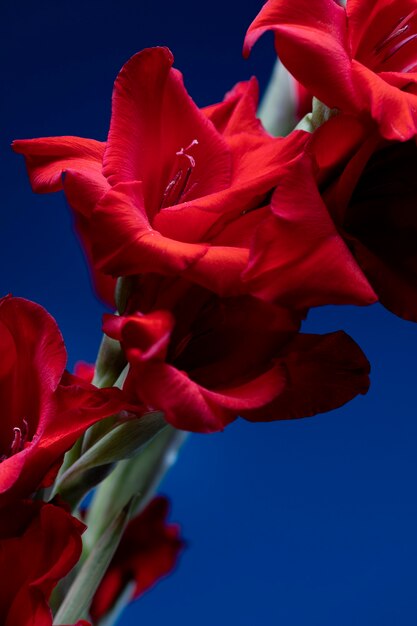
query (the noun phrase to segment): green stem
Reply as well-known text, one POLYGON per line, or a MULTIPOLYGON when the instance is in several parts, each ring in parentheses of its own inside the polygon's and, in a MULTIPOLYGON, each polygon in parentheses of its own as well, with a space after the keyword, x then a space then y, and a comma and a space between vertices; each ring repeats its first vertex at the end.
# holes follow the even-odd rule
POLYGON ((91 550, 111 521, 133 496, 135 499, 134 514, 138 514, 146 505, 152 497, 159 484, 169 469, 175 462, 179 449, 187 437, 186 433, 168 425, 142 450, 141 454, 131 459, 119 462, 113 471, 100 485, 96 491, 89 509, 86 521, 88 528, 84 537, 85 549, 87 553, 91 550))
MULTIPOLYGON (((165 423, 161 414, 155 412, 136 420, 130 420, 115 427, 115 416, 94 425, 73 447, 67 454, 55 485, 55 492, 59 492, 75 507, 87 491, 101 481, 88 512, 87 520, 88 528, 83 539, 83 554, 77 567, 62 584, 62 588, 55 593, 54 600, 59 607, 53 624, 73 623, 80 619, 86 619, 92 599, 109 565, 131 516, 138 514, 147 504, 165 474, 175 461, 179 449, 186 437, 186 433, 173 428, 165 423)), ((122 386, 126 362, 119 343, 104 337, 97 360, 94 382, 99 387, 114 385, 122 386)), ((131 597, 127 588, 105 621, 105 626, 112 626, 131 597)))
POLYGON ((97 542, 87 559, 83 564, 60 607, 54 619, 54 624, 73 624, 78 620, 88 618, 88 613, 91 601, 110 563, 119 543, 129 519, 134 505, 132 500, 126 506, 112 522, 97 542))
MULTIPOLYGON (((83 437, 82 446, 82 454, 90 448, 110 431, 113 427, 116 421, 116 416, 111 416, 101 420, 89 428, 83 437)), ((122 389, 125 380, 127 375, 129 366, 125 366, 116 378, 115 377, 117 372, 115 370, 112 376, 99 378, 97 376, 97 371, 96 369, 95 383, 97 387, 103 388, 111 381, 111 385, 122 389)), ((120 362, 118 366, 122 366, 120 362)))

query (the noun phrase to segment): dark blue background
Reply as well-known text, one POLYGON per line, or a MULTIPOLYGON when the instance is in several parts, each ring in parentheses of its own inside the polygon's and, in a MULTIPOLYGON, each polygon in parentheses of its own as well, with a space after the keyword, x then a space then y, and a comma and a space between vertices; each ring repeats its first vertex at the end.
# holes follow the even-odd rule
MULTIPOLYGON (((161 583, 126 613, 122 621, 124 625, 247 626, 414 626, 417 622, 417 563, 416 446, 417 328, 390 315, 377 305, 367 309, 333 307, 312 312, 305 328, 323 333, 343 327, 360 343, 372 363, 372 386, 368 395, 337 411, 308 420, 286 423, 260 424, 235 423, 221 435, 192 437, 184 448, 179 461, 162 487, 173 499, 172 519, 181 523, 189 544, 175 575, 161 583)), ((2 89, 0 125, 0 171, 2 179, 0 254, 2 272, 1 291, 37 300, 56 317, 68 346, 70 366, 78 359, 93 360, 99 343, 101 307, 92 294, 82 253, 72 233, 70 215, 62 195, 34 196, 30 190, 22 160, 8 149, 11 139, 66 134, 105 139, 108 126, 112 83, 118 70, 131 54, 148 45, 170 45, 192 96, 201 105, 217 101, 237 81, 256 73, 265 86, 274 58, 270 37, 260 43, 247 63, 239 56, 244 32, 262 3, 216 0, 206 3, 187 0, 152 2, 147 0, 57 1, 23 1, 0 3, 0 56, 2 89)))

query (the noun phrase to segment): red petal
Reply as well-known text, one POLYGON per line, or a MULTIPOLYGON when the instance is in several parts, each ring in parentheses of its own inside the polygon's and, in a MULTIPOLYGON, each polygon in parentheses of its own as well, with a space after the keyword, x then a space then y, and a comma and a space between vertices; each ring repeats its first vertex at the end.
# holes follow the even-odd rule
POLYGON ((370 159, 369 148, 375 148, 375 143, 369 142, 351 160, 340 178, 326 194, 326 202, 333 214, 338 210, 337 218, 344 231, 344 235, 351 250, 383 304, 398 315, 410 320, 417 320, 417 220, 415 208, 415 201, 417 190, 415 174, 417 163, 417 147, 412 141, 403 143, 391 143, 373 153, 370 159))
POLYGON ((287 168, 287 164, 302 152, 311 135, 301 131, 297 131, 285 138, 273 138, 265 132, 257 135, 243 132, 229 138, 235 165, 231 185, 227 190, 165 209, 156 216, 153 225, 163 234, 182 241, 210 241, 219 235, 223 229, 235 219, 239 219, 253 209, 257 209, 265 204, 265 197, 275 186, 278 179, 287 168))
POLYGON ((280 59, 294 77, 299 81, 315 96, 330 107, 344 109, 347 103, 354 102, 358 95, 353 89, 351 77, 351 61, 347 36, 346 11, 333 0, 298 0, 292 3, 285 0, 268 0, 249 28, 245 39, 244 54, 248 55, 253 45, 262 34, 268 30, 273 30, 275 34, 277 51, 280 59))
MULTIPOLYGON (((378 123, 381 135, 386 139, 404 141, 411 138, 416 134, 417 120, 417 95, 403 91, 385 81, 383 75, 379 75, 356 61, 352 62, 352 68, 355 90, 362 94, 363 102, 362 107, 369 110, 374 120, 378 123)), ((404 83, 408 85, 411 81, 410 75, 405 74, 404 83)), ((416 82, 417 76, 413 81, 416 82)))
POLYGON ((131 363, 146 361, 152 359, 164 360, 172 329, 174 325, 174 320, 171 314, 166 311, 157 311, 144 315, 139 314, 126 317, 106 314, 103 317, 103 332, 112 338, 122 342, 125 349, 126 355, 131 363))
MULTIPOLYGON (((82 547, 81 536, 84 526, 60 507, 43 503, 39 511, 39 504, 33 504, 33 518, 24 532, 18 532, 16 536, 0 540, 0 559, 2 572, 8 569, 9 574, 2 582, 2 592, 0 600, 0 620, 6 626, 15 626, 19 624, 31 626, 52 626, 52 615, 48 603, 50 595, 59 580, 67 574, 79 559, 82 547)), ((11 511, 5 513, 11 515, 11 511)))
POLYGON ((223 102, 206 107, 202 110, 211 121, 219 132, 226 138, 234 134, 243 132, 254 132, 256 133, 265 132, 260 121, 256 116, 258 106, 259 90, 257 79, 253 77, 250 81, 237 83, 231 91, 226 94, 223 102))
POLYGON ((81 218, 84 217, 89 219, 96 204, 111 188, 107 181, 101 173, 102 164, 98 165, 95 172, 93 168, 89 170, 79 171, 67 168, 64 180, 64 186, 65 194, 70 205, 81 218))
POLYGON ((205 254, 208 246, 204 245, 183 243, 163 236, 150 226, 145 210, 141 182, 134 183, 120 183, 107 193, 97 206, 93 214, 92 223, 93 253, 99 268, 116 276, 149 272, 159 272, 163 274, 175 274, 184 270, 205 254))
MULTIPOLYGON (((0 394, 2 405, 2 425, 0 433, 0 445, 3 453, 7 453, 13 437, 13 427, 23 427, 23 419, 27 420, 29 427, 29 436, 33 437, 42 421, 42 414, 49 405, 51 397, 58 385, 65 367, 67 356, 62 337, 55 321, 41 306, 21 298, 5 297, 0 302, 0 336, 7 339, 10 349, 13 344, 14 350, 8 350, 9 360, 14 353, 14 358, 8 369, 0 379, 0 394)), ((0 471, 4 467, 0 465, 0 471)))
POLYGON ((92 248, 94 236, 94 221, 78 213, 75 217, 75 226, 80 238, 87 258, 89 271, 93 286, 98 296, 113 309, 115 308, 115 302, 114 297, 116 285, 116 279, 113 277, 97 269, 94 262, 92 248))
POLYGON ((325 335, 298 335, 289 345, 281 362, 287 371, 288 384, 284 392, 273 401, 268 407, 241 415, 251 421, 270 421, 280 419, 293 419, 310 416, 337 408, 349 401, 357 395, 366 393, 369 386, 369 363, 357 344, 344 332, 340 331, 325 335))
POLYGON ((346 162, 355 155, 369 138, 377 136, 373 132, 358 119, 350 115, 341 114, 331 118, 321 126, 312 134, 311 141, 307 149, 313 155, 318 167, 318 174, 319 184, 323 181, 327 184, 327 181, 332 179, 341 170, 337 168, 345 167, 346 162))
POLYGON ((177 428, 194 432, 216 432, 223 429, 226 425, 235 419, 243 410, 258 407, 268 402, 280 392, 285 383, 282 372, 279 368, 273 368, 263 375, 243 385, 233 388, 216 391, 210 391, 202 387, 193 381, 184 373, 169 365, 151 363, 140 373, 141 395, 144 402, 163 411, 167 421, 177 428))
POLYGON ((56 393, 56 413, 46 424, 40 444, 42 448, 48 449, 56 455, 66 451, 87 428, 99 420, 118 412, 126 405, 126 401, 118 388, 108 388, 100 389, 79 378, 66 372, 56 393))
POLYGON ((320 196, 307 158, 303 157, 293 163, 278 185, 272 200, 272 214, 258 228, 249 266, 244 276, 253 292, 263 298, 277 300, 281 304, 299 309, 331 303, 369 304, 376 301, 376 296, 334 225, 320 196))
POLYGON ((95 365, 88 363, 84 361, 79 361, 75 364, 74 371, 74 375, 81 378, 87 382, 91 383, 93 379, 95 370, 95 365))
POLYGON ((159 322, 169 315, 164 312, 124 317, 106 316, 104 330, 112 337, 121 341, 131 367, 124 389, 134 398, 139 398, 142 403, 165 413, 166 419, 176 427, 197 432, 213 432, 221 429, 239 415, 240 411, 261 406, 270 402, 285 386, 285 376, 279 365, 274 365, 274 358, 278 350, 291 339, 299 326, 287 311, 249 297, 220 301, 212 297, 197 315, 188 321, 188 325, 182 327, 183 317, 173 331, 168 353, 173 365, 164 364, 158 346, 162 338, 166 337, 165 327, 159 328, 159 322))
POLYGON ((241 280, 241 275, 247 264, 249 256, 249 252, 247 249, 223 246, 213 246, 207 250, 206 254, 202 257, 193 265, 184 272, 183 277, 211 290, 222 296, 231 296, 238 295, 246 290, 241 280))
POLYGON ((104 171, 112 185, 122 182, 143 181, 147 213, 151 216, 159 210, 165 189, 171 180, 177 152, 188 147, 194 139, 199 142, 194 151, 196 163, 193 173, 199 197, 226 187, 229 183, 231 163, 227 146, 212 124, 198 108, 185 90, 180 72, 172 68, 173 58, 168 48, 149 48, 135 55, 125 64, 116 80, 113 94, 112 117, 104 163, 104 171))
POLYGON ((248 53, 254 42, 267 30, 274 30, 277 52, 282 62, 288 69, 312 94, 329 107, 364 117, 369 114, 379 125, 381 134, 388 139, 407 140, 416 134, 417 120, 417 96, 406 92, 415 91, 417 80, 417 13, 413 0, 364 2, 354 1, 347 4, 347 12, 333 0, 299 0, 290 3, 285 0, 269 0, 249 28, 245 42, 245 52, 248 53), (399 75, 402 71, 403 76, 400 87, 399 75))
POLYGON ((356 240, 352 245, 355 256, 369 279, 378 296, 380 301, 384 306, 395 314, 407 320, 417 322, 417 300, 416 279, 417 267, 414 267, 414 271, 406 272, 402 266, 396 267, 395 264, 389 262, 389 254, 392 250, 387 250, 387 258, 383 258, 356 240))
POLYGON ((13 437, 13 427, 22 428, 26 419, 28 425, 28 439, 23 449, 3 461, 0 465, 0 482, 1 506, 5 506, 12 498, 28 496, 39 487, 52 468, 57 469, 57 464, 64 454, 87 428, 98 420, 119 411, 125 404, 122 394, 118 389, 100 389, 69 375, 62 375, 66 360, 66 352, 58 327, 52 317, 40 305, 18 298, 7 297, 0 302, 0 336, 7 332, 8 342, 12 336, 15 347, 15 357, 12 366, 0 380, 0 394, 2 402, 3 423, 0 438, 2 454, 9 452, 13 437))
POLYGON ((105 144, 98 141, 69 136, 24 140, 15 140, 12 145, 15 152, 24 154, 32 187, 35 192, 42 193, 57 191, 62 189, 62 174, 69 169, 83 173, 85 177, 97 180, 104 177, 101 172, 105 144))

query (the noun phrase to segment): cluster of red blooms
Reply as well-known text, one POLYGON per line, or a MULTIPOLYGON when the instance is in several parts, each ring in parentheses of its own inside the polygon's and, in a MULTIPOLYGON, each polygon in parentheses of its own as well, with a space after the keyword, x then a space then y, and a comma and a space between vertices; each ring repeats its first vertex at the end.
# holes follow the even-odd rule
MULTIPOLYGON (((328 304, 366 305, 379 300, 398 316, 417 321, 417 219, 414 168, 417 163, 417 0, 349 0, 345 9, 334 0, 269 0, 251 25, 245 40, 246 54, 264 31, 273 30, 278 57, 301 85, 300 93, 310 93, 322 115, 311 115, 313 131, 295 130, 286 137, 272 137, 257 119, 258 93, 256 79, 237 84, 221 103, 199 109, 188 94, 168 48, 151 48, 138 53, 124 65, 114 85, 110 130, 106 142, 69 136, 15 141, 12 148, 25 157, 32 188, 40 193, 64 190, 89 260, 98 293, 112 305, 118 279, 118 315, 104 315, 103 332, 121 345, 122 367, 128 366, 122 389, 98 387, 65 371, 66 353, 57 325, 42 307, 22 299, 7 297, 0 302, 0 339, 3 357, 0 367, 2 410, 0 482, 0 545, 4 568, 10 572, 0 595, 0 615, 5 626, 52 626, 52 615, 47 601, 54 587, 72 568, 81 555, 83 524, 71 516, 61 501, 30 500, 33 494, 53 483, 64 455, 90 426, 127 408, 135 420, 152 411, 162 411, 167 422, 179 429, 204 433, 219 431, 239 416, 252 422, 299 418, 336 408, 368 389, 369 364, 359 347, 343 331, 320 336, 298 332, 310 307, 328 304)), ((132 579, 136 596, 173 567, 181 545, 178 528, 166 525, 166 501, 157 499, 131 523, 93 601, 89 615, 97 624, 132 579)))
MULTIPOLYGON (((51 485, 62 462, 63 455, 92 424, 120 410, 126 403, 119 389, 99 389, 83 379, 65 372, 66 353, 62 338, 55 321, 41 306, 20 298, 5 297, 0 302, 0 335, 2 354, 0 381, 3 416, 1 435, 0 492, 0 558, 4 575, 0 600, 0 615, 3 626, 52 626, 52 614, 47 602, 56 584, 77 564, 82 552, 82 535, 86 526, 68 512, 68 507, 58 497, 47 503, 31 498, 32 494, 51 485)), ((172 569, 182 545, 178 528, 165 522, 168 513, 166 500, 160 498, 152 501, 148 507, 126 527, 125 537, 137 535, 136 540, 130 545, 128 557, 122 542, 118 553, 94 599, 94 616, 101 617, 120 595, 127 582, 135 581, 134 595, 138 595, 172 569)), ((86 621, 79 621, 76 626, 87 625, 86 621)))

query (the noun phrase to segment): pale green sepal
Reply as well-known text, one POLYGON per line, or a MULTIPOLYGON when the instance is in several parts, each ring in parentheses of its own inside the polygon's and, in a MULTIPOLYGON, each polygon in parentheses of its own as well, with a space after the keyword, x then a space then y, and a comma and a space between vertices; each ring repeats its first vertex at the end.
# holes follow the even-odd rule
POLYGON ((129 458, 139 452, 166 425, 161 412, 152 412, 138 419, 131 419, 115 427, 81 455, 77 461, 67 469, 56 484, 55 491, 61 494, 64 499, 74 506, 79 502, 86 493, 105 478, 115 462, 129 458))
POLYGON ((313 133, 315 129, 315 127, 313 123, 312 114, 311 112, 307 114, 298 122, 298 123, 294 130, 302 130, 311 133, 313 133))
POLYGON ((321 126, 331 118, 339 114, 339 110, 335 108, 331 109, 321 102, 317 98, 313 97, 312 122, 314 129, 315 130, 321 126))
POLYGON ((101 388, 113 386, 123 370, 126 364, 126 359, 119 341, 114 340, 106 335, 103 335, 102 341, 99 350, 95 366, 95 372, 93 382, 94 385, 101 388))
POLYGON ((309 113, 302 118, 295 128, 295 130, 303 130, 312 133, 316 130, 331 118, 339 114, 339 110, 335 108, 331 109, 325 105, 315 97, 313 97, 313 105, 312 112, 309 113))
POLYGON ((88 612, 93 597, 107 569, 116 550, 130 516, 133 506, 133 502, 129 502, 103 533, 99 540, 82 566, 67 595, 54 618, 54 625, 72 624, 81 619, 88 619, 88 612))
MULTIPOLYGON (((83 436, 81 436, 69 450, 65 453, 63 462, 61 465, 55 480, 55 486, 59 481, 62 476, 73 463, 80 457, 82 452, 83 436)), ((53 494, 55 490, 55 487, 53 485, 50 489, 53 494)))
POLYGON ((134 280, 133 277, 127 276, 117 278, 115 293, 115 301, 118 313, 121 315, 125 314, 126 307, 130 296, 132 292, 134 280))

